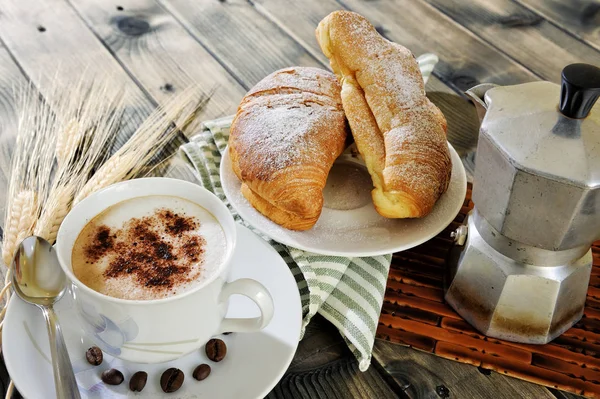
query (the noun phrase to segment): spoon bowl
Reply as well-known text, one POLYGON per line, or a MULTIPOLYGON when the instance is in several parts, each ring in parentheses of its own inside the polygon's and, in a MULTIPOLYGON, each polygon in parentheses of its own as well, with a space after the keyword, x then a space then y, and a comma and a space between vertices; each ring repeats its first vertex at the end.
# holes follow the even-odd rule
POLYGON ((31 235, 23 240, 15 253, 11 267, 12 271, 12 286, 16 295, 26 302, 35 305, 41 309, 47 324, 56 393, 57 398, 71 398, 76 399, 80 398, 79 392, 58 319, 53 309, 53 305, 63 296, 68 286, 68 281, 64 272, 61 268, 53 246, 43 238, 31 235))
POLYGON ((38 306, 51 306, 61 298, 66 290, 68 285, 66 276, 61 268, 53 246, 43 238, 35 236, 30 236, 23 240, 15 254, 13 261, 13 273, 12 277, 13 287, 18 296, 25 301, 38 306))

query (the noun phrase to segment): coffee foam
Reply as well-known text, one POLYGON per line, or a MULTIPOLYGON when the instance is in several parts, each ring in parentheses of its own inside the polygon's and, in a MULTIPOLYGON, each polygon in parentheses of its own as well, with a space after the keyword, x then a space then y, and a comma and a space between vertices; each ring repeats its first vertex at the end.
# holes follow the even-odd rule
POLYGON ((72 253, 73 272, 82 283, 100 293, 117 298, 143 300, 160 299, 180 294, 200 285, 216 273, 223 261, 227 250, 225 235, 221 226, 211 213, 199 205, 179 197, 169 196, 148 196, 130 199, 111 206, 86 224, 75 242, 72 253))

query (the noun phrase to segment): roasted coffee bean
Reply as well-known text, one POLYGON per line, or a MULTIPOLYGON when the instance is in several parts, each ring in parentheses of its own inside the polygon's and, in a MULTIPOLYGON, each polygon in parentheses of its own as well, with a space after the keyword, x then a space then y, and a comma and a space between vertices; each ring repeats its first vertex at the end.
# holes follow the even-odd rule
POLYGON ((211 367, 207 364, 199 364, 201 365, 197 366, 193 372, 193 376, 196 380, 201 381, 205 379, 210 375, 211 371, 211 367))
POLYGON ((137 392, 141 392, 144 388, 146 384, 147 380, 147 373, 143 371, 139 371, 135 373, 134 373, 131 378, 129 383, 129 387, 131 391, 137 392))
POLYGON ((89 348, 86 353, 86 359, 90 364, 95 365, 99 365, 102 363, 103 359, 103 354, 100 348, 96 346, 92 346, 94 347, 89 348))
POLYGON ((113 368, 113 369, 106 370, 102 373, 101 378, 103 382, 109 385, 118 385, 122 383, 124 379, 124 377, 122 373, 118 370, 113 368))
POLYGON ((217 339, 212 339, 207 342, 205 348, 206 354, 209 359, 215 362, 219 362, 223 360, 227 353, 227 347, 224 341, 217 339))
POLYGON ((184 381, 184 373, 180 369, 174 368, 168 368, 162 375, 160 380, 160 384, 162 389, 165 393, 171 393, 177 391, 182 385, 184 381))

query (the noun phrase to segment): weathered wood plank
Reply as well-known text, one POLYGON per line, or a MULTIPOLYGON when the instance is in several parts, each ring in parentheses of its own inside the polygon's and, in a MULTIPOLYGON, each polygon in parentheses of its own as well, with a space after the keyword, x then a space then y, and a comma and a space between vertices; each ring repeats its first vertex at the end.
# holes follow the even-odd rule
POLYGON ((206 96, 211 92, 211 98, 200 117, 204 119, 215 118, 233 113, 246 90, 219 62, 178 23, 173 16, 153 0, 70 0, 70 2, 92 30, 96 33, 119 61, 134 75, 137 80, 151 96, 159 101, 165 100, 174 94, 192 85, 197 85, 206 96))
POLYGON ((568 64, 582 62, 600 65, 600 52, 560 29, 537 14, 510 0, 471 0, 468 4, 455 0, 450 1, 442 0, 425 0, 457 22, 497 48, 501 52, 505 53, 546 80, 553 81, 559 84, 562 68, 568 64))
POLYGON ((432 52, 440 56, 440 63, 436 70, 436 75, 447 84, 461 90, 465 90, 478 83, 487 82, 502 84, 514 84, 539 79, 539 77, 507 56, 499 52, 432 6, 421 1, 403 0, 384 1, 380 0, 367 1, 363 0, 339 0, 340 4, 367 17, 385 36, 409 48, 416 53, 432 52))
POLYGON ((330 13, 341 8, 339 4, 334 0, 313 1, 300 3, 289 0, 278 1, 274 0, 252 0, 250 1, 257 11, 276 24, 280 29, 299 43, 310 53, 324 65, 329 66, 329 61, 325 55, 321 51, 315 36, 315 30, 320 20, 330 13))
POLYGON ((341 336, 335 326, 318 314, 311 320, 311 322, 307 327, 303 338, 300 342, 294 358, 288 370, 291 373, 300 373, 310 371, 347 357, 353 356, 346 343, 341 336))
MULTIPOLYGON (((315 37, 315 30, 320 20, 332 12, 341 8, 340 4, 333 0, 324 0, 305 3, 300 3, 288 0, 281 1, 275 0, 253 0, 252 3, 259 12, 279 26, 284 32, 298 42, 324 66, 329 69, 329 61, 320 49, 315 37)), ((442 82, 435 76, 431 76, 428 82, 427 90, 454 94, 457 92, 442 82)))
POLYGON ((85 72, 91 75, 103 73, 108 74, 115 86, 127 89, 126 108, 123 129, 124 137, 135 129, 154 107, 154 103, 137 85, 67 3, 61 0, 53 0, 42 2, 34 0, 3 0, 0 15, 0 36, 23 70, 44 96, 52 103, 50 89, 52 80, 58 81, 58 87, 67 87, 75 81, 85 72))
MULTIPOLYGON (((6 49, 0 41, 0 240, 2 236, 4 224, 4 215, 8 191, 11 158, 16 140, 18 121, 18 113, 16 101, 16 93, 15 88, 19 85, 26 84, 27 81, 18 67, 14 62, 6 49)), ((0 281, 4 281, 6 269, 0 264, 0 281)), ((7 387, 7 380, 3 378, 0 370, 0 386, 3 381, 5 390, 7 387)))
POLYGON ((278 69, 291 66, 320 66, 320 63, 299 44, 283 32, 274 24, 263 16, 245 0, 216 1, 212 0, 157 0, 173 13, 189 31, 247 87, 251 87, 268 74, 278 69))
POLYGON ((330 399, 345 399, 352 398, 363 399, 382 398, 391 399, 399 397, 379 374, 375 367, 370 367, 368 371, 363 373, 358 370, 358 365, 347 345, 334 326, 318 315, 312 320, 303 339, 300 343, 292 364, 283 378, 266 398, 273 399, 317 398, 330 399))
POLYGON ((358 399, 384 398, 388 399, 401 398, 387 384, 375 369, 371 368, 365 372, 359 371, 356 359, 346 358, 315 370, 299 374, 287 373, 266 398, 273 399, 291 399, 300 398, 313 399, 317 398, 330 399, 345 399, 349 398, 358 399))
POLYGON ((391 380, 408 398, 431 399, 447 398, 510 399, 514 398, 533 399, 556 398, 545 388, 528 382, 506 377, 500 374, 485 370, 480 370, 473 366, 457 363, 406 347, 381 340, 376 340, 374 351, 374 363, 384 373, 390 376, 391 380))
MULTIPOLYGON (((8 188, 8 181, 10 169, 10 161, 15 142, 18 122, 18 115, 16 105, 14 88, 19 84, 25 84, 26 80, 17 66, 14 62, 5 48, 0 43, 0 228, 3 228, 4 218, 4 213, 8 188)), ((3 274, 3 270, 0 270, 0 274, 3 274)))
POLYGON ((515 0, 551 21, 571 34, 581 39, 590 45, 600 50, 600 3, 596 0, 571 0, 567 1, 561 0, 515 0))
MULTIPOLYGON (((39 2, 35 0, 5 0, 0 15, 0 38, 17 61, 24 72, 48 102, 53 105, 53 90, 59 91, 67 88, 83 76, 90 79, 107 78, 112 88, 124 90, 124 112, 120 127, 120 133, 108 151, 114 152, 124 143, 155 107, 157 102, 113 56, 106 47, 65 0, 51 0, 47 2, 39 2)), ((157 160, 171 155, 186 139, 181 134, 161 150, 157 160)))

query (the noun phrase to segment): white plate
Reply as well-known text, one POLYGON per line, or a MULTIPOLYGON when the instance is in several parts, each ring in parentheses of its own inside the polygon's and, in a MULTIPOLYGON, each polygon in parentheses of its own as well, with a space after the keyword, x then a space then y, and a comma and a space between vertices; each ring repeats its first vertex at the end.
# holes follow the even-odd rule
MULTIPOLYGON (((238 246, 234 255, 231 279, 246 277, 258 280, 271 292, 275 306, 274 316, 267 328, 258 333, 236 333, 220 336, 226 343, 228 348, 227 358, 217 364, 209 361, 201 350, 172 362, 150 365, 125 362, 106 355, 101 366, 91 366, 85 359, 85 351, 93 344, 85 338, 77 324, 70 297, 66 296, 56 306, 80 390, 83 398, 122 398, 131 397, 158 398, 218 398, 222 399, 263 398, 276 385, 287 369, 297 348, 301 325, 301 303, 296 283, 286 263, 267 243, 244 227, 238 226, 238 246), (186 373, 183 387, 175 393, 167 395, 160 389, 159 380, 162 372, 170 367, 177 367, 186 373), (101 372, 111 367, 115 367, 123 372, 126 381, 114 388, 99 381, 101 372), (135 394, 128 389, 129 377, 138 370, 148 371, 148 382, 141 394, 135 394), (192 378, 192 371, 200 363, 208 363, 213 370, 206 380, 199 382, 192 378)), ((3 331, 3 352, 7 368, 19 391, 28 399, 46 399, 54 397, 54 385, 46 330, 41 311, 13 296, 6 314, 3 331)), ((227 317, 249 317, 258 316, 258 309, 249 299, 239 296, 232 296, 227 317)))
POLYGON ((221 164, 220 172, 222 187, 227 197, 240 216, 254 227, 268 236, 286 245, 320 254, 336 256, 357 257, 381 255, 406 250, 422 243, 434 237, 451 223, 461 208, 465 198, 467 182, 465 171, 459 156, 449 143, 453 166, 451 179, 447 192, 441 196, 430 214, 420 219, 387 219, 377 213, 371 200, 370 193, 372 184, 363 162, 350 155, 343 155, 334 164, 324 193, 325 205, 318 221, 312 229, 305 231, 292 231, 278 225, 255 210, 241 193, 241 183, 233 171, 228 149, 224 153, 221 164), (350 163, 355 170, 351 175, 345 174, 339 168, 347 168, 350 163), (333 175, 342 176, 335 184, 340 189, 333 189, 331 180, 333 175), (340 210, 340 204, 354 209, 340 210), (344 203, 342 199, 353 200, 354 204, 344 203), (362 184, 357 186, 359 180, 362 184))

